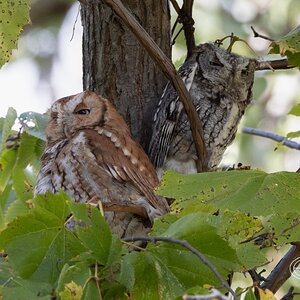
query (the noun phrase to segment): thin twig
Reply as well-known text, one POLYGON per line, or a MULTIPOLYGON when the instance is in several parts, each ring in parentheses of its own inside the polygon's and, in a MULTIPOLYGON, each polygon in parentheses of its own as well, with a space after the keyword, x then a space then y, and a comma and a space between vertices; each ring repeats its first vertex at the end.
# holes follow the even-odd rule
POLYGON ((200 252, 186 241, 185 240, 181 240, 175 239, 171 237, 127 237, 129 238, 124 238, 123 241, 130 242, 140 241, 151 242, 155 243, 160 241, 165 242, 178 244, 184 247, 197 256, 212 272, 220 281, 223 287, 227 289, 232 295, 233 299, 237 300, 237 296, 235 293, 228 284, 219 273, 212 263, 200 252))
POLYGON ((173 38, 171 43, 172 47, 176 42, 177 37, 179 36, 183 29, 183 27, 180 28, 180 29, 173 38))
POLYGON ((294 242, 296 243, 292 243, 293 245, 290 249, 279 262, 275 267, 270 274, 266 279, 260 286, 263 289, 269 289, 274 295, 277 291, 283 284, 291 275, 291 271, 296 270, 296 268, 300 261, 300 243, 298 242, 294 242))
POLYGON ((207 153, 203 136, 203 128, 190 96, 183 82, 171 61, 163 52, 145 30, 137 21, 127 9, 120 0, 103 0, 122 20, 136 37, 148 53, 153 60, 157 63, 160 68, 172 83, 177 92, 184 107, 186 113, 189 120, 194 142, 197 151, 198 159, 196 162, 198 172, 205 171, 208 169, 207 164, 207 153))
POLYGON ((182 23, 183 27, 179 30, 175 37, 173 38, 172 45, 175 44, 176 39, 183 29, 185 37, 187 49, 187 54, 186 59, 188 59, 193 53, 196 46, 195 44, 194 31, 194 23, 195 23, 192 17, 193 4, 194 0, 184 0, 183 3, 182 8, 180 8, 176 0, 171 0, 171 2, 178 16, 172 30, 172 34, 174 33, 175 29, 175 25, 178 23, 182 23))
POLYGON ((230 298, 224 295, 219 291, 215 288, 212 288, 211 291, 211 293, 207 295, 185 295, 183 296, 183 300, 208 300, 213 299, 226 300, 230 300, 230 298))
POLYGON ((258 33, 254 28, 252 25, 251 27, 250 27, 254 35, 254 37, 258 37, 272 42, 274 41, 273 39, 266 36, 258 33))
MULTIPOLYGON (((177 14, 177 17, 172 28, 171 32, 172 38, 174 33, 179 20, 178 21, 180 13, 180 8, 176 0, 170 0, 177 14)), ((181 28, 178 33, 177 33, 175 38, 173 38, 172 45, 175 44, 175 40, 178 35, 181 32, 182 28, 181 28)))
POLYGON ((284 145, 288 147, 293 149, 300 150, 300 144, 296 142, 290 140, 285 137, 275 134, 271 132, 267 132, 259 129, 245 127, 245 128, 242 129, 242 132, 248 134, 264 137, 275 141, 277 142, 281 142, 284 145))

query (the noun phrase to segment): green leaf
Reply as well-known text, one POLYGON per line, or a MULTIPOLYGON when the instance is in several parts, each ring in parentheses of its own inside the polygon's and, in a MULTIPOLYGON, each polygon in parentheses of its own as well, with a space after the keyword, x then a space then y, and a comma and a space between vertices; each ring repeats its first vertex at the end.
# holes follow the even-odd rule
POLYGON ((5 214, 5 223, 7 223, 11 222, 16 218, 20 216, 25 215, 27 214, 30 208, 30 205, 32 205, 32 203, 23 201, 23 200, 18 199, 14 199, 14 200, 9 206, 5 214))
MULTIPOLYGON (((12 127, 14 124, 17 117, 17 113, 16 110, 10 107, 7 112, 2 129, 2 141, 0 147, 0 152, 5 148, 5 144, 7 139, 8 138, 11 131, 12 127)), ((0 34, 0 41, 1 39, 1 32, 0 34)), ((1 9, 0 11, 0 14, 1 15, 1 9)), ((1 46, 0 47, 0 52, 1 50, 1 46)), ((0 19, 1 21, 1 16, 0 19)), ((1 26, 0 29, 1 31, 1 26)), ((0 60, 1 62, 1 58, 0 60)), ((1 44, 1 41, 0 43, 1 44)))
POLYGON ((12 185, 7 185, 5 189, 4 189, 2 193, 0 193, 0 231, 4 228, 6 224, 5 219, 6 205, 7 207, 10 198, 12 185))
POLYGON ((28 0, 19 0, 18 2, 12 1, 1 1, 0 20, 0 66, 6 63, 10 58, 13 49, 17 48, 17 44, 18 38, 21 32, 24 25, 30 22, 29 17, 29 5, 28 0))
POLYGON ((257 298, 255 296, 253 289, 248 289, 247 293, 245 294, 245 298, 243 299, 248 300, 257 300, 257 298))
POLYGON ((66 201, 68 199, 65 194, 61 193, 57 195, 48 194, 38 196, 34 202, 35 207, 26 215, 14 219, 0 235, 0 247, 4 249, 8 255, 11 264, 21 277, 52 284, 57 280, 61 269, 65 263, 85 249, 72 232, 65 229, 64 224, 66 218, 69 214, 69 210, 66 201))
POLYGON ((21 136, 20 143, 18 149, 18 154, 17 158, 16 167, 17 168, 25 169, 31 162, 35 157, 36 155, 36 151, 35 151, 38 141, 38 139, 24 132, 21 136))
MULTIPOLYGON (((294 241, 289 238, 300 236, 300 229, 294 224, 299 221, 289 214, 300 213, 300 208, 298 204, 300 200, 300 190, 297 188, 300 183, 300 175, 296 173, 282 172, 267 174, 261 171, 231 171, 229 172, 214 172, 191 175, 182 175, 171 172, 166 173, 158 190, 159 194, 167 197, 174 198, 177 200, 173 206, 177 212, 183 210, 182 214, 198 211, 210 213, 217 212, 221 212, 221 216, 227 210, 232 212, 239 211, 252 217, 259 217, 263 224, 266 232, 273 231, 274 226, 278 230, 274 232, 276 237, 280 236, 286 231, 288 231, 285 242, 294 241), (278 216, 281 216, 281 225, 278 224, 278 216)), ((243 228, 243 224, 247 223, 246 219, 241 215, 237 217, 240 223, 234 222, 240 232, 243 228)), ((256 224, 254 220, 252 229, 248 227, 249 235, 253 234, 259 230, 262 225, 256 224)))
MULTIPOLYGON (((169 227, 163 234, 163 236, 172 237, 181 240, 185 240, 202 253, 210 260, 215 261, 214 265, 219 266, 220 272, 227 273, 234 270, 239 269, 239 261, 233 248, 231 248, 227 241, 221 238, 218 232, 218 228, 219 224, 214 224, 210 219, 215 217, 200 213, 193 213, 182 217, 172 224, 169 227)), ((163 243, 161 247, 166 248, 170 248, 182 249, 182 246, 175 245, 167 243, 163 243)), ((204 276, 203 280, 215 277, 210 275, 211 271, 207 269, 205 273, 204 268, 202 268, 203 276, 204 276)), ((208 283, 207 281, 202 283, 208 283)), ((193 255, 195 259, 197 258, 193 255)))
POLYGON ((9 263, 7 258, 0 257, 0 270, 1 268, 0 277, 0 295, 1 299, 16 300, 14 299, 31 300, 36 300, 40 299, 49 300, 51 295, 53 291, 53 287, 47 283, 33 282, 35 281, 25 280, 16 275, 13 269, 9 263))
POLYGON ((298 204, 300 200, 300 191, 297 187, 300 183, 300 174, 289 172, 281 172, 269 174, 261 171, 231 171, 229 172, 213 172, 190 175, 177 174, 174 172, 167 172, 162 181, 161 185, 158 189, 158 193, 163 196, 174 198, 181 201, 180 207, 183 208, 190 206, 189 200, 194 203, 200 202, 211 205, 219 209, 239 210, 257 216, 267 216, 275 212, 280 213, 290 211, 296 211, 300 212, 300 208, 298 204))
POLYGON ((176 277, 167 265, 162 262, 156 254, 145 251, 147 252, 135 252, 125 255, 120 276, 120 281, 128 284, 128 266, 131 266, 132 272, 130 276, 134 281, 131 288, 130 295, 130 299, 137 299, 141 300, 146 299, 174 299, 182 294, 185 290, 180 281, 176 277))
POLYGON ((295 132, 290 132, 287 134, 287 138, 291 139, 300 137, 300 130, 295 132))
POLYGON ((71 265, 69 264, 65 264, 60 274, 58 281, 58 288, 57 288, 59 292, 64 290, 66 284, 71 282, 75 282, 78 285, 84 286, 85 284, 92 275, 89 266, 86 262, 78 262, 76 263, 71 265))
MULTIPOLYGON (((0 294, 3 298, 1 299, 10 300, 20 299, 25 300, 47 300, 51 299, 51 286, 44 284, 34 282, 30 281, 26 281, 18 278, 13 287, 0 287, 0 294)), ((15 279, 11 279, 11 281, 15 281, 15 279)))
POLYGON ((286 35, 280 39, 271 43, 270 47, 271 47, 269 53, 273 54, 275 53, 280 54, 283 56, 287 56, 289 63, 296 66, 300 67, 300 26, 297 26, 296 28, 291 31, 286 35))
POLYGON ((19 118, 20 122, 24 128, 27 133, 41 140, 46 141, 45 132, 46 127, 48 118, 47 115, 38 113, 36 112, 28 111, 30 112, 25 112, 20 115, 19 118))
POLYGON ((115 262, 119 260, 121 255, 121 243, 120 239, 115 236, 112 236, 110 228, 104 217, 103 217, 98 209, 90 206, 86 204, 70 202, 71 210, 75 219, 79 225, 75 228, 79 238, 82 242, 88 249, 92 251, 94 258, 104 266, 108 266, 115 262))
POLYGON ((12 178, 14 189, 18 197, 24 201, 33 198, 33 184, 31 178, 31 173, 26 169, 29 164, 34 161, 37 157, 36 148, 38 147, 39 141, 38 139, 24 132, 21 136, 19 145, 17 149, 17 155, 16 162, 13 169, 12 174, 12 178))
POLYGON ((19 198, 24 201, 28 200, 33 198, 33 192, 32 188, 29 184, 26 175, 26 170, 20 168, 16 168, 16 166, 13 171, 12 176, 13 186, 16 193, 19 198))
MULTIPOLYGON (((119 280, 130 292, 132 299, 174 299, 180 296, 188 290, 198 286, 202 286, 206 284, 213 286, 221 285, 218 278, 213 273, 196 255, 181 245, 165 242, 161 242, 154 245, 150 243, 145 250, 139 253, 131 253, 123 257, 121 272, 119 280)), ((232 270, 243 270, 244 265, 241 264, 235 250, 230 246, 229 242, 223 239, 218 233, 220 224, 217 222, 213 223, 210 219, 218 217, 202 213, 192 213, 179 217, 175 220, 171 215, 167 215, 155 223, 153 235, 157 234, 156 228, 163 224, 169 223, 164 233, 159 227, 160 236, 170 237, 186 241, 200 252, 217 268, 220 274, 225 279, 232 270)))
POLYGON ((3 192, 10 180, 11 174, 15 164, 17 156, 17 151, 14 149, 10 149, 3 151, 2 155, 0 158, 0 192, 3 192))
POLYGON ((90 280, 84 290, 83 295, 81 299, 84 300, 99 300, 100 298, 99 294, 99 290, 98 290, 96 285, 95 280, 90 280))
POLYGON ((289 112, 288 114, 296 116, 300 116, 300 103, 299 103, 294 106, 292 108, 289 112))

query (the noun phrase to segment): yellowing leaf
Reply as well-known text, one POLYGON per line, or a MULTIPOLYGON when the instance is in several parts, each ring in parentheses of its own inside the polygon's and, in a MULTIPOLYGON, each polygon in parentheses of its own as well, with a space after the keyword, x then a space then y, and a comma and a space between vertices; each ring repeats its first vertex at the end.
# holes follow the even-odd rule
POLYGON ((269 290, 268 289, 264 290, 259 288, 257 288, 259 293, 260 299, 261 300, 276 300, 276 298, 273 293, 269 290))
POLYGON ((83 289, 81 285, 78 285, 73 281, 65 285, 65 287, 64 291, 60 292, 59 294, 62 300, 80 300, 82 296, 83 292, 83 289))
POLYGON ((277 53, 282 55, 283 56, 287 56, 288 58, 289 63, 294 65, 296 66, 300 66, 300 26, 297 26, 296 28, 291 31, 286 35, 280 39, 271 43, 270 47, 271 47, 269 53, 277 53))

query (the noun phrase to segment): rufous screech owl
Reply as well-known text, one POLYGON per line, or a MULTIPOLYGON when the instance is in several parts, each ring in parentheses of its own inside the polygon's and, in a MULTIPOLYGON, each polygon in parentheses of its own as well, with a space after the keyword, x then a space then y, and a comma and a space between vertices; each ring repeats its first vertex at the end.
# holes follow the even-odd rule
MULTIPOLYGON (((204 140, 208 155, 208 167, 212 169, 216 168, 220 162, 226 148, 234 139, 238 124, 246 108, 251 101, 254 76, 257 61, 236 55, 212 43, 205 43, 198 46, 191 57, 180 67, 179 73, 189 92, 203 126, 204 140)), ((172 169, 181 173, 193 173, 197 172, 195 161, 197 157, 188 120, 180 100, 172 84, 168 83, 165 88, 154 115, 153 122, 153 132, 148 152, 152 161, 159 172, 166 169, 172 169)))
POLYGON ((78 94, 60 99, 53 104, 48 112, 49 121, 46 130, 47 143, 42 158, 42 164, 35 189, 35 194, 43 194, 47 192, 57 193, 62 188, 74 201, 87 203, 100 201, 113 231, 121 237, 139 234, 139 226, 142 234, 145 227, 150 226, 154 218, 169 211, 169 206, 165 199, 155 195, 153 190, 158 184, 158 179, 154 167, 141 147, 132 139, 130 131, 124 120, 109 101, 91 91, 86 91, 78 94))

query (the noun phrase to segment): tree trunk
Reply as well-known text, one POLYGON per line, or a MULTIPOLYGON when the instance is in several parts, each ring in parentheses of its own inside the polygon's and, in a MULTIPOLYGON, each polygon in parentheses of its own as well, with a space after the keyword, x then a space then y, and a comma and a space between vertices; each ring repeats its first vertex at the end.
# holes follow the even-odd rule
MULTIPOLYGON (((82 5, 81 12, 83 27, 83 87, 96 92, 111 100, 129 125, 133 136, 144 148, 148 145, 151 134, 151 127, 153 111, 159 99, 166 82, 166 78, 126 26, 106 4, 95 4, 93 5, 82 5)), ((128 8, 168 57, 171 57, 170 16, 168 0, 124 0, 123 4, 128 8)))

